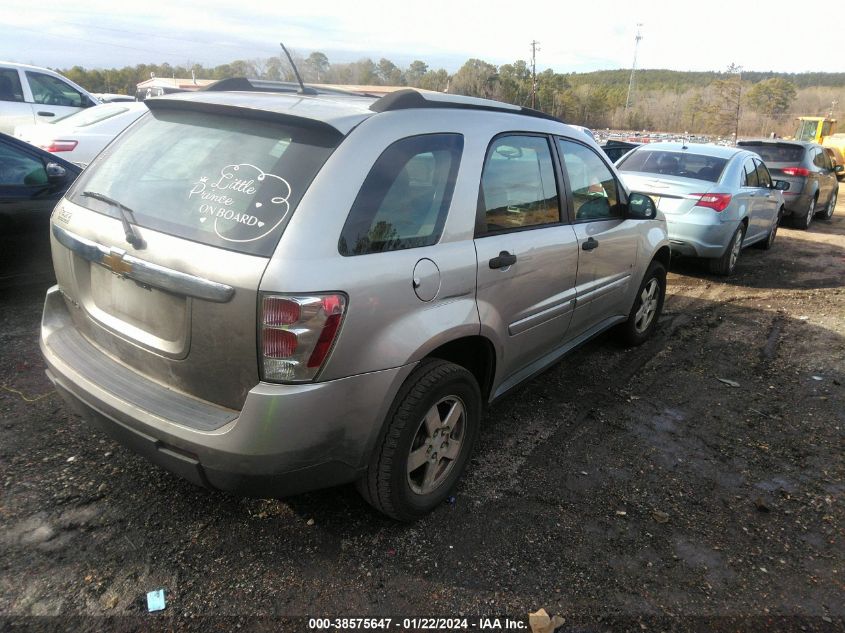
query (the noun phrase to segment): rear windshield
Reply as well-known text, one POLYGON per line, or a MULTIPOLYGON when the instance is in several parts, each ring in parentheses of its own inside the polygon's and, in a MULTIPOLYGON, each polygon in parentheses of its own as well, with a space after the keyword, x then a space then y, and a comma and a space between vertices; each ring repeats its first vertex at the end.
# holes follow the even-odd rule
POLYGON ((727 159, 698 154, 683 152, 648 150, 641 149, 632 152, 622 159, 617 168, 623 172, 635 172, 674 176, 714 182, 718 181, 727 162, 727 159))
POLYGON ((799 163, 803 161, 804 148, 800 146, 781 144, 783 145, 758 143, 741 143, 737 144, 745 149, 759 154, 765 163, 799 163))
POLYGON ((183 110, 156 109, 106 149, 78 179, 69 197, 74 203, 119 218, 119 211, 108 204, 83 195, 85 191, 103 194, 132 209, 134 224, 194 241, 254 255, 269 256, 308 186, 341 138, 340 134, 306 127, 247 118, 183 110))

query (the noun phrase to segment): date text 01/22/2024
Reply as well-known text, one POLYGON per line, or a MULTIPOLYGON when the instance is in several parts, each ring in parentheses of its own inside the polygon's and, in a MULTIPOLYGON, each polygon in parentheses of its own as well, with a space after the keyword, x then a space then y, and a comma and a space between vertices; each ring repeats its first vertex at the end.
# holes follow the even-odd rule
POLYGON ((332 631, 349 630, 388 630, 411 631, 427 630, 438 631, 467 630, 487 630, 491 631, 508 630, 528 630, 527 622, 519 619, 490 617, 466 618, 434 618, 420 617, 418 618, 309 618, 308 623, 309 630, 328 630, 332 631))

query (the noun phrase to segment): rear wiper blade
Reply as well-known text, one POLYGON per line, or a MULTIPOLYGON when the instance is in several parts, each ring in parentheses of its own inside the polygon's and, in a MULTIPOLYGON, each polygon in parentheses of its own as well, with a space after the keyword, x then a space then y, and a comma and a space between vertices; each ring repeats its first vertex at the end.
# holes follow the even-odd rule
POLYGON ((104 202, 113 206, 119 210, 121 220, 125 233, 126 241, 138 250, 144 246, 144 241, 136 232, 130 223, 130 214, 134 217, 134 211, 120 202, 101 193, 90 191, 83 191, 81 195, 87 197, 104 202))

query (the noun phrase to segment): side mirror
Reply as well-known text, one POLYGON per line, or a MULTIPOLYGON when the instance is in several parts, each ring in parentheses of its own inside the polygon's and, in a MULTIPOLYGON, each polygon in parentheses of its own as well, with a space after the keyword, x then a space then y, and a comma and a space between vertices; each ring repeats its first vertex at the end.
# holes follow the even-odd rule
POLYGON ((839 173, 841 173, 845 172, 845 166, 841 165, 835 165, 834 170, 834 172, 839 173))
POLYGON ((628 202, 628 217, 632 219, 639 219, 648 220, 655 219, 657 215, 657 207, 654 201, 648 195, 637 193, 631 193, 628 202))
POLYGON ((50 182, 56 182, 64 179, 67 175, 67 170, 62 166, 58 164, 53 162, 49 162, 45 166, 47 177, 50 182))
POLYGON ((788 181, 780 180, 774 180, 774 189, 781 191, 786 191, 790 189, 790 184, 788 181))

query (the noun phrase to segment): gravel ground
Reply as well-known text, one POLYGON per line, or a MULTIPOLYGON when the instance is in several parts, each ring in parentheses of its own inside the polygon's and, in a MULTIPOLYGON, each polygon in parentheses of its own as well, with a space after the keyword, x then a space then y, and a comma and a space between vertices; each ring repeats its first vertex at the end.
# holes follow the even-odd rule
POLYGON ((283 500, 245 499, 197 488, 147 463, 68 413, 46 379, 36 341, 44 284, 0 290, 0 629, 124 630, 309 630, 307 620, 274 620, 282 616, 351 617, 471 616, 470 628, 481 628, 478 616, 519 618, 541 607, 566 619, 559 631, 674 630, 845 631, 845 462, 845 212, 841 206, 831 222, 816 221, 807 232, 783 228, 772 251, 744 250, 737 275, 726 281, 710 277, 697 262, 673 262, 666 307, 657 336, 639 349, 624 350, 602 336, 491 408, 468 473, 450 503, 414 525, 399 525, 372 512, 350 486, 283 500), (147 614, 145 593, 164 587, 168 605, 162 616, 147 614))

